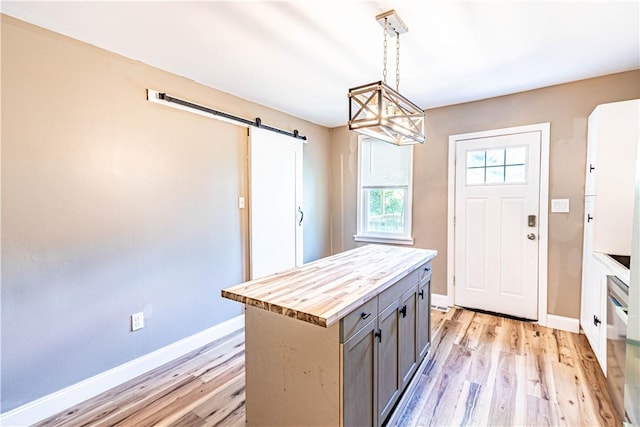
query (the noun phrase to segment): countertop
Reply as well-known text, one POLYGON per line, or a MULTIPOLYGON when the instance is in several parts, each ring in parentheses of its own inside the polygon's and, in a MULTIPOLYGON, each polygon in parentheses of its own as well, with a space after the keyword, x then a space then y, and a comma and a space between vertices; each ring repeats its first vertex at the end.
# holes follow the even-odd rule
POLYGON ((373 298, 410 272, 437 255, 435 250, 421 249, 371 244, 347 251, 271 275, 221 290, 223 297, 266 310, 328 328, 358 307, 373 298))
POLYGON ((602 264, 606 267, 608 275, 614 275, 628 285, 630 281, 630 270, 606 254, 598 252, 592 252, 594 258, 598 260, 602 264))

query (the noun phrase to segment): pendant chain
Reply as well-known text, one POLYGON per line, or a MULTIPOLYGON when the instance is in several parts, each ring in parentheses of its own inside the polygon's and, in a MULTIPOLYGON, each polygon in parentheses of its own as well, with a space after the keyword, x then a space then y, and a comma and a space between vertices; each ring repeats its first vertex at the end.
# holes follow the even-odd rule
POLYGON ((399 33, 396 32, 396 36, 397 40, 396 45, 396 91, 400 92, 399 91, 400 73, 400 37, 399 33))
MULTIPOLYGON (((387 62, 388 58, 387 53, 388 42, 387 40, 388 30, 387 32, 389 23, 386 17, 383 31, 384 35, 384 40, 383 45, 384 49, 383 64, 383 80, 386 85, 387 82, 387 62)), ((396 32, 396 77, 396 91, 399 91, 400 73, 400 36, 398 32, 396 32)))
POLYGON ((387 31, 388 21, 386 17, 385 18, 385 22, 383 31, 384 35, 384 41, 383 45, 384 49, 383 66, 383 80, 386 85, 387 81, 387 31))

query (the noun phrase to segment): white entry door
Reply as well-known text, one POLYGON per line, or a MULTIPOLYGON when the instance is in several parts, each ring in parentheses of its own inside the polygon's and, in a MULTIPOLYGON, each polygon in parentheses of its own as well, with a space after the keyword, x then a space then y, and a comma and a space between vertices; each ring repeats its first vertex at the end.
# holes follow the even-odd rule
POLYGON ((538 320, 538 245, 541 131, 532 131, 456 141, 455 204, 455 270, 454 277, 456 305, 506 314, 523 318, 538 320))
POLYGON ((302 201, 302 142, 295 138, 258 128, 250 128, 250 258, 250 268, 251 280, 303 264, 302 222, 303 218, 302 201))

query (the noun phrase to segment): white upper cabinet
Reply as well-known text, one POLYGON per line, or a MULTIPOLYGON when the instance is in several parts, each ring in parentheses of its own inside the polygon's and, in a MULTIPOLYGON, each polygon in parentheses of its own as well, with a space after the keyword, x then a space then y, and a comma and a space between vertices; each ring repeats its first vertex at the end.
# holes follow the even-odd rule
POLYGON ((640 100, 627 101, 598 105, 589 118, 588 141, 588 149, 586 167, 585 196, 595 195, 593 242, 593 250, 598 252, 621 255, 630 255, 635 174, 635 161, 640 139, 640 100))

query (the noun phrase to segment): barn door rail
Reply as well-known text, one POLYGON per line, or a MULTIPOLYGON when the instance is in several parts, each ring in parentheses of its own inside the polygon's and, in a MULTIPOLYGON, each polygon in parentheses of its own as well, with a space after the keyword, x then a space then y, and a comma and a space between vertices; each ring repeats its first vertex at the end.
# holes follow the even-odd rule
POLYGON ((240 124, 246 127, 252 126, 271 131, 305 141, 308 140, 306 136, 300 134, 296 128, 291 132, 264 124, 259 116, 254 120, 248 119, 231 114, 169 95, 165 92, 159 92, 151 89, 147 89, 147 100, 151 102, 157 103, 188 111, 205 116, 236 124, 240 124))

